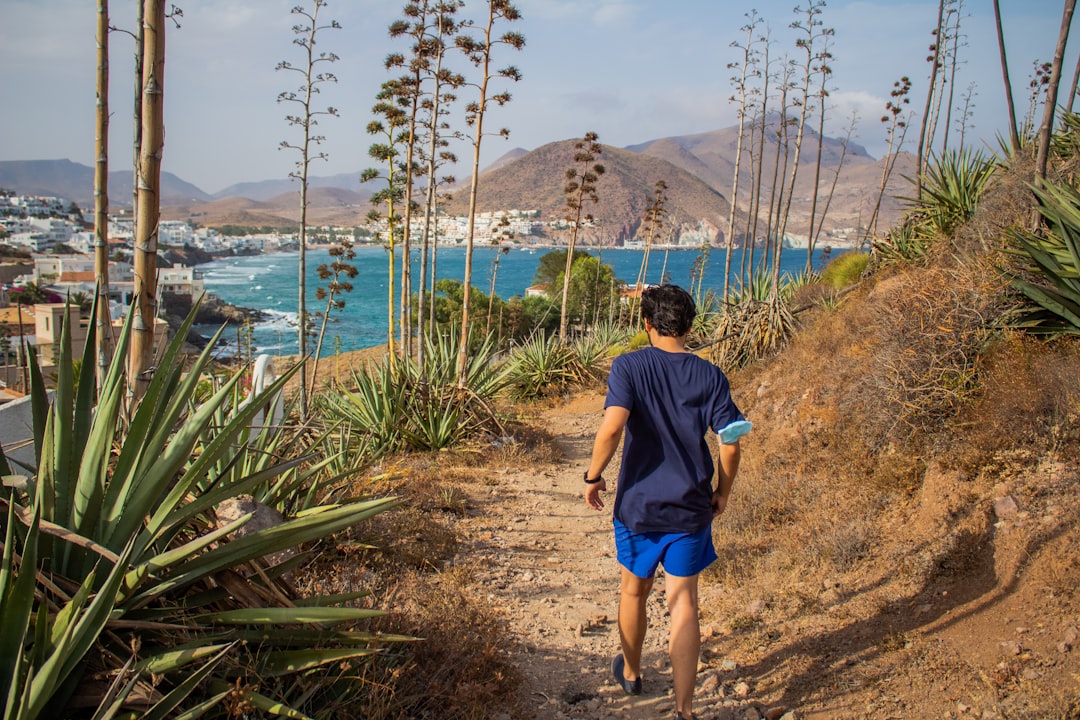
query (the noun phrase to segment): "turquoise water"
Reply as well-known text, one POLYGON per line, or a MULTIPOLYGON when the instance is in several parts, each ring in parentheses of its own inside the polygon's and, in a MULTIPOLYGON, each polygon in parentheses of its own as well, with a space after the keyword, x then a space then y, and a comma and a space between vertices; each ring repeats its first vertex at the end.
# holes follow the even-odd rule
MULTIPOLYGON (((298 252, 229 258, 202 265, 206 290, 230 303, 267 312, 270 319, 255 326, 255 342, 258 351, 274 354, 296 353, 297 262, 298 252)), ((352 282, 355 290, 343 295, 346 307, 331 314, 322 356, 376 346, 386 342, 388 261, 386 251, 380 247, 355 247, 358 275, 352 282)), ((514 249, 500 258, 495 291, 502 299, 522 294, 532 283, 540 257, 550 249, 514 249)), ((700 253, 699 249, 653 250, 650 254, 647 283, 661 282, 665 269, 668 281, 690 289, 692 267, 700 253)), ((617 278, 632 283, 637 280, 643 253, 641 249, 591 249, 587 251, 613 267, 617 278)), ((496 250, 487 246, 474 249, 473 285, 486 293, 489 289, 496 250)), ((321 283, 315 269, 330 260, 327 250, 310 250, 307 255, 308 312, 324 309, 326 303, 315 301, 315 290, 321 283)), ((463 278, 465 250, 457 247, 438 249, 438 278, 463 278)), ((723 290, 724 250, 712 250, 705 273, 704 287, 723 290)), ((785 250, 780 270, 797 274, 805 265, 806 250, 785 250)), ((732 268, 738 270, 742 251, 733 252, 732 268)), ((419 276, 419 261, 414 258, 413 281, 419 276)), ((823 252, 817 251, 814 268, 820 268, 823 252)), ((208 335, 217 328, 199 328, 208 335)), ((226 332, 226 344, 236 343, 226 332)))

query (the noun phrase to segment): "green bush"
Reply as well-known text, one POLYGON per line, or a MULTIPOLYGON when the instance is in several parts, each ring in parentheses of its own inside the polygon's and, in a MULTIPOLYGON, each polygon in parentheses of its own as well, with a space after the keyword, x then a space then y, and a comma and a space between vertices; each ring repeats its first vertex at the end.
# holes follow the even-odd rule
POLYGON ((869 262, 870 257, 868 254, 855 251, 850 251, 840 255, 832 260, 821 273, 820 278, 821 282, 832 287, 837 290, 841 290, 855 284, 859 281, 869 262))

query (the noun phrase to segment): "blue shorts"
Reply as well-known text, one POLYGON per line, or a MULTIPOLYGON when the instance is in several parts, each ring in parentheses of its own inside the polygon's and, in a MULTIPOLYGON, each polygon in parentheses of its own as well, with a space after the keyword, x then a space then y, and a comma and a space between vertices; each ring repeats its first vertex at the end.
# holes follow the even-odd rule
POLYGON ((668 533, 658 532, 634 533, 619 520, 614 519, 614 528, 618 562, 635 576, 645 579, 653 577, 658 567, 662 564, 667 574, 679 577, 690 577, 701 572, 717 559, 711 532, 711 525, 695 533, 668 533))

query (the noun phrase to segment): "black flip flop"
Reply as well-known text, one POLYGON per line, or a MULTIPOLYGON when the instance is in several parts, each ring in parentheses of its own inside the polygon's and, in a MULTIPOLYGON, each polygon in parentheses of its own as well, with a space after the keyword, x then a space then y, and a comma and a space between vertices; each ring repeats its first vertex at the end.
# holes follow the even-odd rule
POLYGON ((642 680, 640 676, 634 681, 627 680, 624 675, 625 663, 625 659, 621 653, 616 655, 612 662, 611 667, 613 678, 618 685, 629 695, 640 695, 642 692, 642 680))

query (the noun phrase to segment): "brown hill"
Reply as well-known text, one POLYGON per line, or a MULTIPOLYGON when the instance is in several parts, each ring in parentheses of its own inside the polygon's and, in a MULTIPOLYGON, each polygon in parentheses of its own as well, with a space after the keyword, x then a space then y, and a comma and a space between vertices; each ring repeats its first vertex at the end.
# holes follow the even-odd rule
MULTIPOLYGON (((585 208, 598 220, 599 228, 590 232, 584 241, 605 244, 622 244, 636 236, 653 196, 656 182, 662 180, 667 184, 668 212, 664 233, 675 227, 676 234, 704 225, 714 234, 726 221, 730 206, 724 196, 687 170, 677 167, 664 159, 604 145, 599 161, 606 169, 596 185, 600 203, 585 208)), ((563 192, 566 171, 574 165, 575 139, 546 145, 482 174, 478 192, 478 207, 481 212, 510 209, 536 211, 542 220, 553 221, 565 217, 566 198, 563 192)), ((467 193, 460 189, 445 209, 449 214, 463 214, 467 209, 467 193)))
MULTIPOLYGON (((814 194, 814 170, 820 146, 822 172, 818 184, 818 202, 814 211, 819 223, 835 177, 836 185, 824 225, 826 231, 858 226, 869 221, 879 191, 884 161, 872 158, 861 145, 849 142, 846 148, 841 140, 821 136, 808 126, 803 138, 788 231, 794 233, 806 233, 814 194)), ((629 150, 661 158, 692 173, 726 196, 731 195, 738 145, 738 125, 723 129, 694 135, 664 138, 633 146, 629 150)), ((771 202, 770 190, 774 170, 779 178, 777 186, 787 186, 794 157, 794 137, 790 135, 787 156, 778 155, 780 126, 778 117, 771 117, 765 131, 766 147, 760 158, 761 173, 764 179, 764 202, 771 202)), ((906 194, 909 183, 903 177, 914 172, 914 158, 905 152, 899 158, 889 182, 882 204, 880 225, 892 225, 900 216, 904 206, 897 196, 906 194)), ((744 138, 737 205, 741 212, 748 211, 759 160, 751 151, 749 136, 744 138)))

